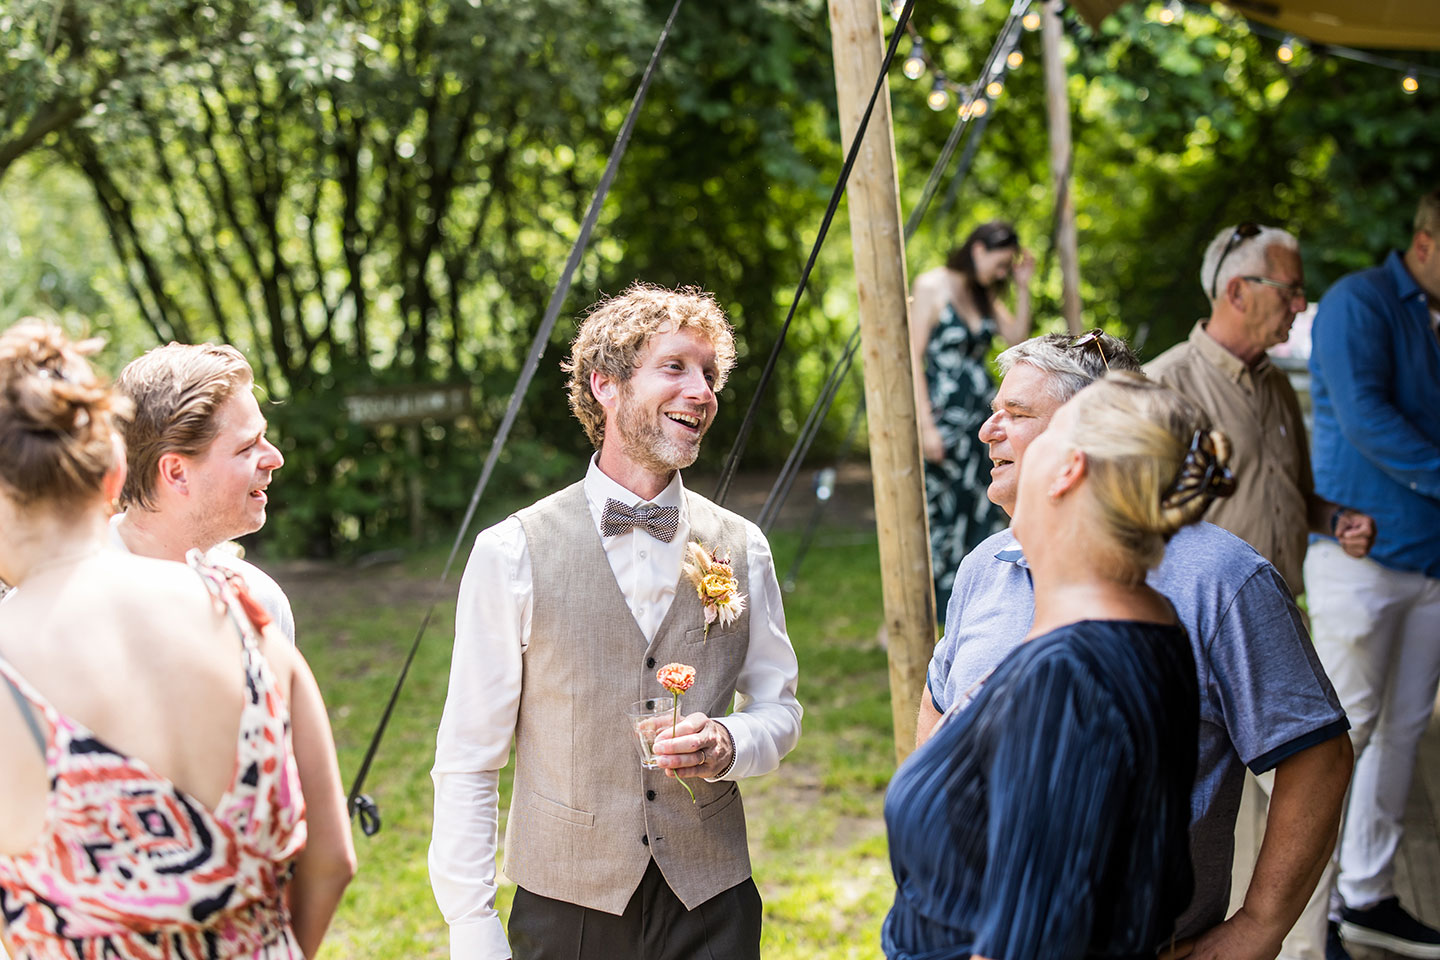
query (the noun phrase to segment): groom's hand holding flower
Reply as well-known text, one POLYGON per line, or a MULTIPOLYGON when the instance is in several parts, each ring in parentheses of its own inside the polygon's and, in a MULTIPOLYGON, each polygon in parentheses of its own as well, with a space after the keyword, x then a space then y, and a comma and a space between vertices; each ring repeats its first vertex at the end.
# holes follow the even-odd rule
POLYGON ((733 742, 726 728, 700 711, 681 718, 672 732, 666 729, 656 740, 653 748, 660 767, 667 769, 667 775, 688 778, 716 778, 729 769, 734 752, 733 742))

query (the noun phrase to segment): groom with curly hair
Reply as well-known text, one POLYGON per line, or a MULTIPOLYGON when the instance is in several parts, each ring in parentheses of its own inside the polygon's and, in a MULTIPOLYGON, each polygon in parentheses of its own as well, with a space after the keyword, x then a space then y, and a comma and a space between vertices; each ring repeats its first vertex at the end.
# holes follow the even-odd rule
POLYGON ((437 739, 434 826, 429 858, 431 885, 450 928, 451 960, 645 959, 649 960, 758 960, 762 903, 750 873, 744 813, 736 780, 773 771, 798 740, 802 710, 795 696, 798 666, 788 637, 770 548, 757 526, 684 488, 679 472, 693 463, 717 410, 717 395, 736 360, 732 329, 712 296, 693 289, 672 290, 638 283, 594 308, 580 325, 567 361, 569 404, 596 449, 584 479, 478 534, 461 584, 448 696, 437 739), (695 681, 684 697, 685 715, 654 744, 659 767, 645 770, 638 762, 626 709, 633 701, 665 696, 656 669, 673 661, 695 667, 695 681), (682 570, 694 542, 715 559, 730 556, 738 616, 714 616, 682 570), (504 873, 518 885, 506 935, 495 908, 499 773, 514 742, 516 761, 505 843, 504 873))

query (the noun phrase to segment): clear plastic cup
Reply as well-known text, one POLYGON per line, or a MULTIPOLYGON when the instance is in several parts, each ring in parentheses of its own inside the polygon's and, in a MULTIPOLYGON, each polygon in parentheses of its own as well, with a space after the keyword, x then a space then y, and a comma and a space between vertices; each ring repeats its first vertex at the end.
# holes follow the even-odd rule
POLYGON ((672 697, 657 697, 632 703, 626 712, 635 735, 634 742, 639 755, 641 766, 648 769, 658 769, 658 761, 653 750, 655 739, 671 730, 675 712, 675 703, 672 697))

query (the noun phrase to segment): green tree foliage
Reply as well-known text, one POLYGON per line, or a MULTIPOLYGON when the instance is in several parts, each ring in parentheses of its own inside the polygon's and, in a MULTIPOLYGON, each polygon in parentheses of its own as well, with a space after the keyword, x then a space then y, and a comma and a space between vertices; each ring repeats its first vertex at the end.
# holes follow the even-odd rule
MULTIPOLYGON (((316 553, 405 531, 407 476, 423 472, 438 531, 458 517, 671 0, 350 0, 342 5, 290 0, 11 0, 0 11, 0 202, 4 317, 35 308, 89 317, 130 353, 155 340, 224 339, 244 348, 273 400, 275 428, 288 460, 272 527, 291 547, 316 553), (418 455, 394 428, 349 425, 341 401, 346 394, 388 385, 455 381, 476 386, 473 415, 424 427, 418 455)), ((1165 26, 1137 2, 1096 30, 1070 23, 1070 93, 1075 124, 1074 180, 1087 320, 1143 338, 1147 356, 1179 338, 1205 307, 1196 273, 1203 244, 1224 224, 1251 218, 1286 224, 1302 236, 1311 294, 1404 241, 1414 198, 1440 180, 1435 83, 1407 97, 1394 74, 1304 49, 1288 67, 1225 6, 1165 26)), ((841 161, 824 0, 687 2, 563 316, 638 278, 713 289, 737 322, 743 359, 701 467, 718 467, 776 336, 841 161)), ((911 274, 933 265, 979 220, 1011 218, 1041 260, 1036 311, 1043 327, 1058 327, 1059 272, 1049 249, 1053 207, 1038 34, 1024 35, 1025 63, 1009 75, 955 206, 943 210, 947 182, 907 252, 911 274)), ((781 459, 855 319, 843 214, 801 308, 747 463, 781 459)), ((571 327, 561 322, 492 487, 521 497, 575 474, 586 444, 565 410, 558 362, 571 327)), ((1008 8, 1007 3, 919 5, 915 25, 951 80, 973 81, 1008 8)), ((891 82, 903 207, 911 209, 956 116, 924 105, 931 78, 908 82, 896 69, 891 82)), ((857 396, 849 387, 815 452, 834 451, 857 396)))
MULTIPOLYGON (((278 523, 312 550, 327 551, 336 540, 387 534, 405 511, 403 476, 423 469, 440 510, 459 512, 484 443, 492 433, 670 3, 618 0, 602 5, 560 0, 376 0, 336 6, 298 2, 234 5, 130 0, 106 5, 106 22, 132 19, 111 50, 43 43, 47 6, 59 23, 82 19, 75 7, 31 4, 26 51, 48 70, 47 81, 72 122, 45 121, 35 101, 18 105, 9 143, 17 155, 41 143, 85 177, 95 193, 135 313, 157 341, 217 338, 242 346, 272 399, 293 496, 278 523), (458 381, 479 386, 475 417, 427 428, 418 463, 393 429, 347 425, 339 400, 347 392, 392 384, 458 381), (145 44, 196 17, 210 24, 210 35, 173 46, 145 44)), ((716 288, 742 327, 755 315, 762 337, 772 322, 776 283, 788 282, 823 138, 798 147, 794 131, 824 131, 814 104, 829 94, 829 73, 817 35, 818 2, 689 4, 650 98, 635 143, 569 302, 572 311, 637 277, 716 288)), ((558 341, 533 391, 502 486, 547 486, 585 450, 561 402, 558 341)), ((61 35, 96 33, 92 22, 61 35)))
MULTIPOLYGON (((1194 319, 1209 312, 1197 273, 1204 246, 1224 225, 1251 219, 1287 226, 1300 237, 1312 300, 1344 273, 1379 261, 1388 249, 1406 244, 1417 197, 1440 184, 1440 84, 1430 80, 1413 97, 1402 92, 1399 74, 1301 46, 1289 66, 1276 61, 1277 40, 1254 34, 1234 11, 1218 3, 1207 13, 1191 9, 1172 25, 1159 22, 1160 4, 1133 3, 1093 31, 1068 13, 1069 83, 1075 141, 1074 180, 1086 324, 1118 329, 1140 338, 1147 358, 1185 336, 1194 319)), ((1040 317, 1055 327, 1059 296, 1058 268, 1048 257, 1053 208, 1038 34, 1026 34, 1022 47, 1027 62, 1010 76, 957 210, 958 216, 930 224, 911 246, 912 271, 933 263, 976 222, 996 215, 1014 219, 1047 266, 1038 281, 1040 317)), ((950 78, 970 81, 1008 6, 956 4, 921 12, 917 25, 950 78)), ((954 117, 953 111, 926 116, 923 99, 929 76, 894 95, 903 167, 907 140, 918 148, 902 181, 911 203, 954 117)), ((1403 58, 1433 67, 1440 64, 1436 54, 1402 53, 1403 58)))

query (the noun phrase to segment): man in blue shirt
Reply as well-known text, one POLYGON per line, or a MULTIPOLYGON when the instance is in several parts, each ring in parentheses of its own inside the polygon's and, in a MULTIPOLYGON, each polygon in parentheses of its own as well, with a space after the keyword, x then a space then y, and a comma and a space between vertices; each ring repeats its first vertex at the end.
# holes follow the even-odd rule
MULTIPOLYGON (((1212 524, 1200 522, 1174 535, 1161 565, 1146 579, 1171 600, 1194 648, 1200 691, 1200 736, 1189 832, 1196 893, 1176 928, 1178 955, 1203 960, 1273 960, 1305 905, 1332 850, 1350 767, 1351 753, 1344 713, 1320 666, 1283 578, 1270 563, 1237 537, 1212 524), (1257 773, 1275 770, 1274 790, 1267 817, 1265 843, 1240 910, 1227 920, 1236 815, 1246 766, 1257 773)), ((918 720, 918 740, 925 741, 946 709, 963 709, 987 673, 1023 642, 1033 615, 1033 591, 1024 557, 1007 529, 983 542, 961 562, 947 614, 945 635, 934 651, 918 720)), ((1109 369, 1138 371, 1138 362, 1123 342, 1098 332, 1075 338, 1050 333, 1008 349, 997 362, 1004 377, 990 417, 979 431, 994 463, 988 495, 1008 513, 1014 509, 1018 474, 1024 451, 1065 401, 1109 369)))
POLYGON ((1329 538, 1315 538, 1306 557, 1304 572, 1317 651, 1352 722, 1351 735, 1358 758, 1338 854, 1341 935, 1350 941, 1416 958, 1440 958, 1440 932, 1421 923, 1400 907, 1394 891, 1394 864, 1419 741, 1430 719, 1440 677, 1440 344, 1435 327, 1440 316, 1440 193, 1439 189, 1420 200, 1409 250, 1390 253, 1383 265, 1342 278, 1321 300, 1313 326, 1310 364, 1314 413, 1314 470, 1317 493, 1372 515, 1378 527, 1368 559, 1350 558, 1329 538))

